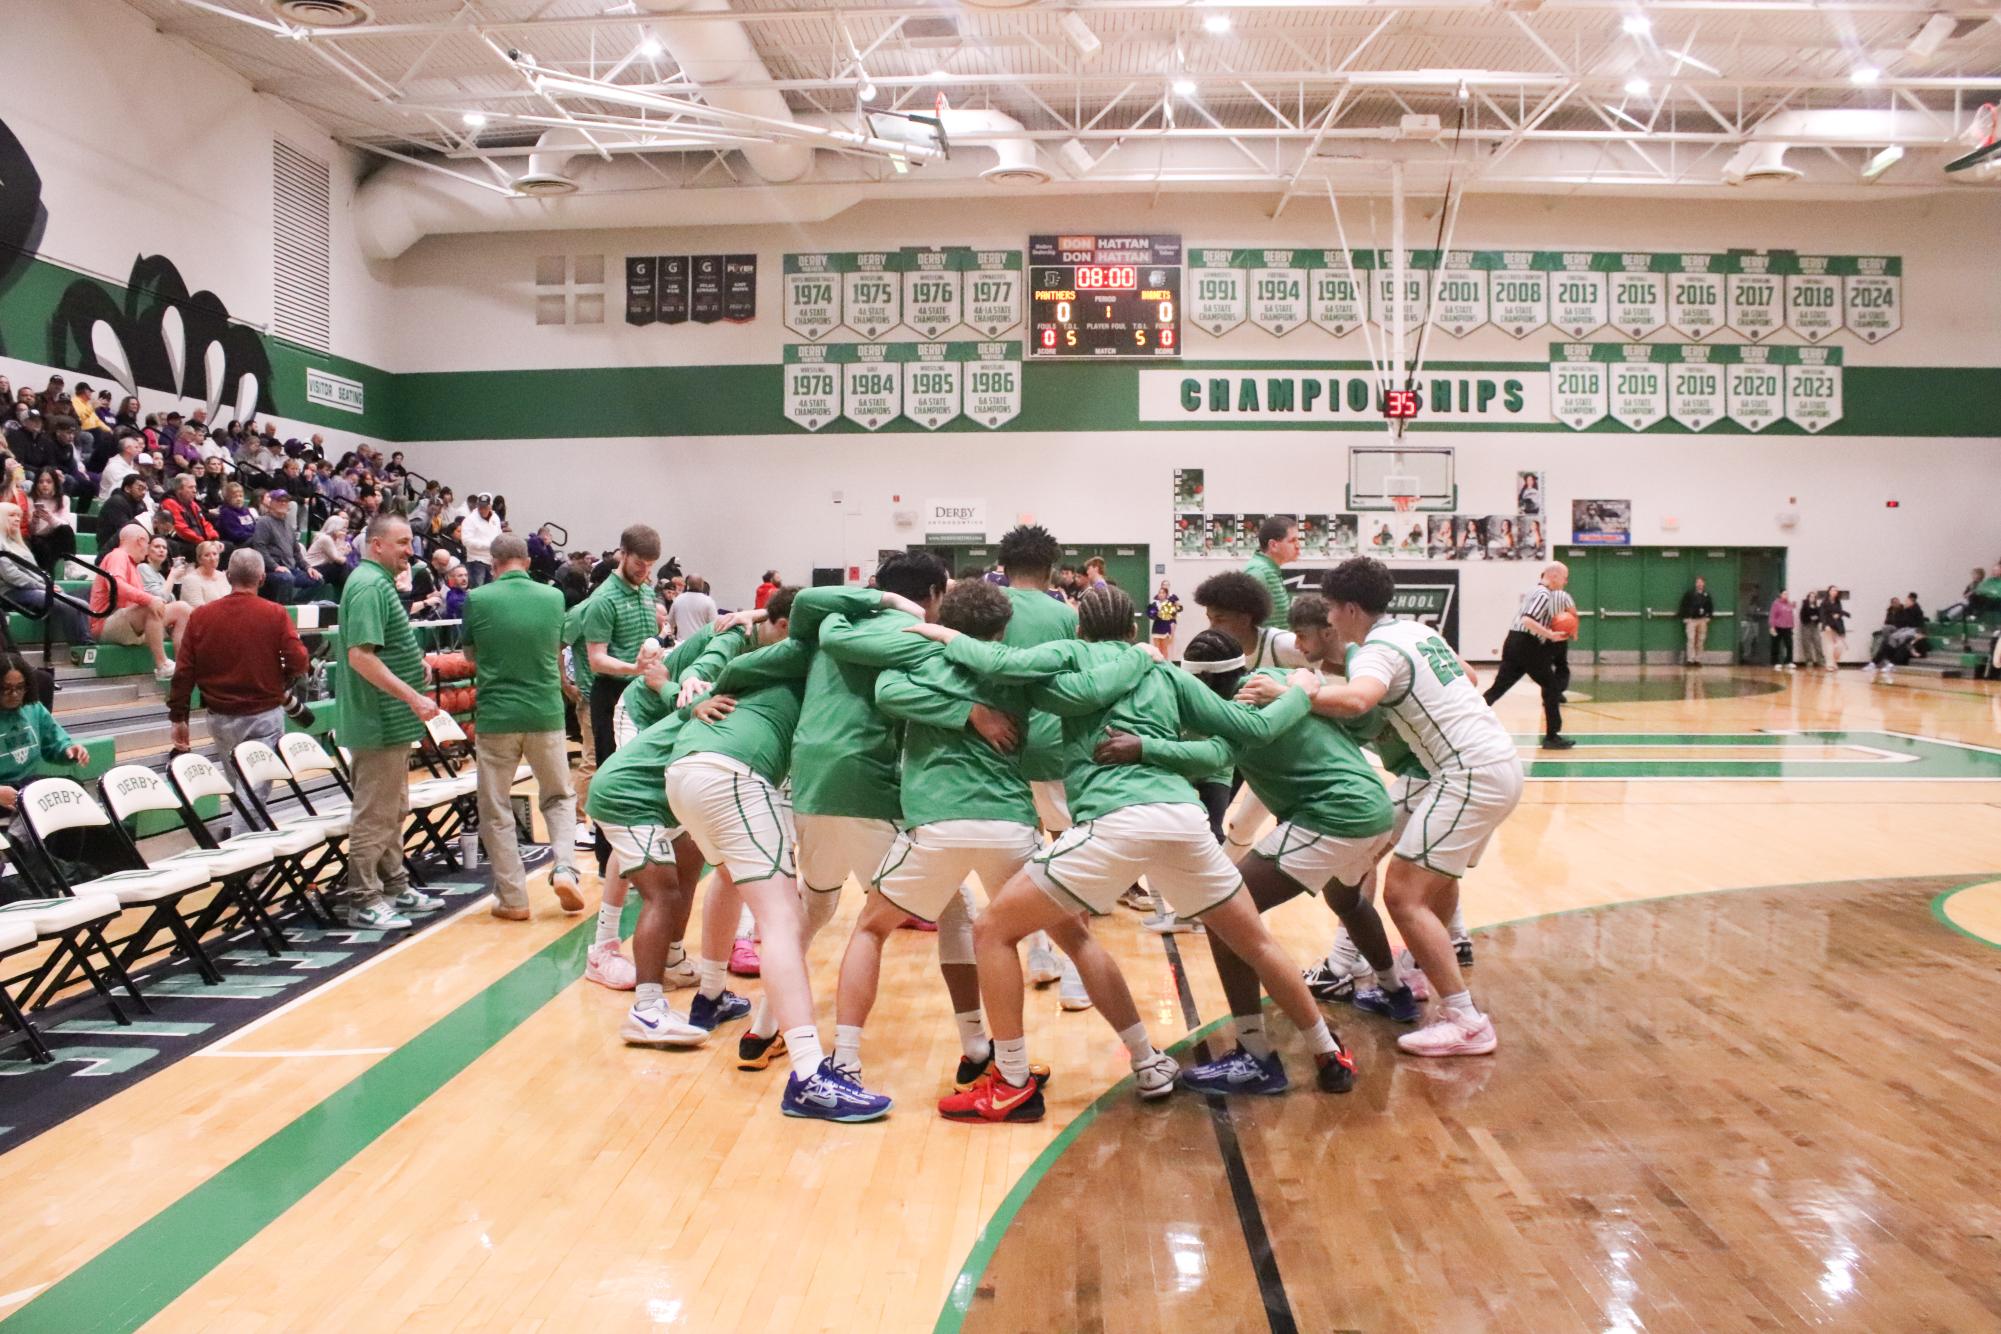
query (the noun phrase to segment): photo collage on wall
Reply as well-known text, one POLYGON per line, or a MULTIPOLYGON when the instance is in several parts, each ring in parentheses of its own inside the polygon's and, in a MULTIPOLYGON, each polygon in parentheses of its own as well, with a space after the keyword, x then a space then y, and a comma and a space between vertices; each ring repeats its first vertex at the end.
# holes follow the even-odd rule
MULTIPOLYGON (((1514 490, 1514 513, 1482 515, 1420 512, 1306 513, 1299 516, 1300 561, 1315 563, 1336 562, 1358 554, 1399 561, 1548 560, 1551 543, 1546 525, 1546 477, 1540 469, 1517 472, 1514 490)), ((1206 512, 1205 470, 1183 468, 1174 470, 1174 550, 1177 559, 1249 560, 1258 550, 1257 533, 1267 513, 1206 512)))

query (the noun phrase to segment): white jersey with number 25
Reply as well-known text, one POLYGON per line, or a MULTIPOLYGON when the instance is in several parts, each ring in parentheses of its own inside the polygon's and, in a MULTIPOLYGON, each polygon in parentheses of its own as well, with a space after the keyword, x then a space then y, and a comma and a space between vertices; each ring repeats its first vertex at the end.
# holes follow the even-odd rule
POLYGON ((1433 777, 1459 773, 1490 764, 1519 762, 1513 741, 1476 687, 1470 682, 1453 650, 1435 631, 1415 620, 1382 619, 1349 658, 1348 673, 1351 680, 1370 678, 1384 683, 1385 693, 1381 707, 1389 712, 1396 729, 1433 777))

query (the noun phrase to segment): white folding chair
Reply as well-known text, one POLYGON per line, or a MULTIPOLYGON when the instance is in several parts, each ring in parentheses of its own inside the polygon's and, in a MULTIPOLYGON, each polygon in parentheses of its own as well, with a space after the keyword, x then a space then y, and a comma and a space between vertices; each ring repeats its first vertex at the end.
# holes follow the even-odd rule
MULTIPOLYGON (((120 912, 116 898, 108 894, 88 894, 80 896, 38 897, 0 903, 0 937, 9 943, 0 948, 0 956, 10 956, 45 944, 52 947, 36 966, 0 978, 0 1010, 21 1032, 34 1061, 45 1064, 53 1058, 25 1012, 46 1004, 56 989, 46 985, 61 967, 79 969, 121 1026, 132 1022, 105 979, 107 970, 142 1009, 146 1004, 129 977, 119 966, 101 929, 120 912)), ((7 840, 0 834, 0 854, 10 849, 7 840)))
POLYGON ((258 904, 268 917, 277 897, 284 895, 314 923, 323 927, 331 922, 316 883, 326 866, 338 864, 340 835, 330 835, 317 825, 276 829, 257 829, 258 815, 238 799, 236 790, 221 767, 199 753, 187 752, 174 756, 169 763, 169 781, 179 798, 182 824, 200 847, 215 849, 249 848, 270 850, 276 875, 259 887, 258 904), (245 828, 219 841, 195 808, 196 801, 214 796, 236 811, 245 828))
MULTIPOLYGON (((422 872, 422 861, 428 856, 455 870, 461 865, 452 840, 467 823, 476 788, 476 776, 428 777, 409 784, 409 804, 412 826, 404 838, 404 861, 414 883, 421 886, 429 882, 422 872)), ((344 746, 339 750, 348 772, 352 773, 352 755, 344 746)))
POLYGON ((253 931, 273 956, 278 954, 284 942, 260 904, 261 883, 274 877, 277 851, 273 846, 240 843, 232 847, 198 846, 161 858, 147 857, 132 824, 143 813, 159 811, 181 815, 181 799, 156 772, 142 765, 121 765, 110 770, 99 779, 99 794, 112 817, 114 826, 133 858, 153 870, 192 864, 204 866, 221 888, 189 925, 198 941, 224 921, 224 914, 234 907, 225 936, 245 927, 253 931), (260 882, 259 888, 252 889, 253 878, 260 882))
MULTIPOLYGON (((21 1008, 7 986, 0 984, 0 1017, 17 1032, 19 1042, 27 1047, 32 1060, 38 1063, 49 1063, 53 1057, 42 1036, 21 1008)), ((38 944, 39 936, 34 923, 26 918, 0 915, 0 965, 9 957, 30 951, 38 944)))

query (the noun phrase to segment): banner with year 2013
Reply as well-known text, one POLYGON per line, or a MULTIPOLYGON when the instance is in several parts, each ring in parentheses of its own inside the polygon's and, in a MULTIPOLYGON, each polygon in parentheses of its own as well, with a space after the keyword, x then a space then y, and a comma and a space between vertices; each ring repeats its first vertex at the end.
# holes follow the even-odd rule
POLYGON ((1816 434, 1842 417, 1842 356, 1839 348, 1764 345, 1559 343, 1551 345, 1551 411, 1556 420, 1578 431, 1608 419, 1637 432, 1669 419, 1690 431, 1702 431, 1724 420, 1754 434, 1783 420, 1816 434))

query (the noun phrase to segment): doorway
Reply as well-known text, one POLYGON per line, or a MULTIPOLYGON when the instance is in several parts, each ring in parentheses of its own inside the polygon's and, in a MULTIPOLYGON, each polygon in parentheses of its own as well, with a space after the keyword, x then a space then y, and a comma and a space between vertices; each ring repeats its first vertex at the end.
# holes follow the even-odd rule
POLYGON ((1572 653, 1596 664, 1674 664, 1683 661, 1686 633, 1679 614, 1680 601, 1697 577, 1702 577, 1716 608, 1701 661, 1725 666, 1741 659, 1762 663, 1769 658, 1769 639, 1764 614, 1775 591, 1784 585, 1786 553, 1783 548, 1691 546, 1663 547, 1571 547, 1561 548, 1561 558, 1570 566, 1570 591, 1578 606, 1580 630, 1572 653))

